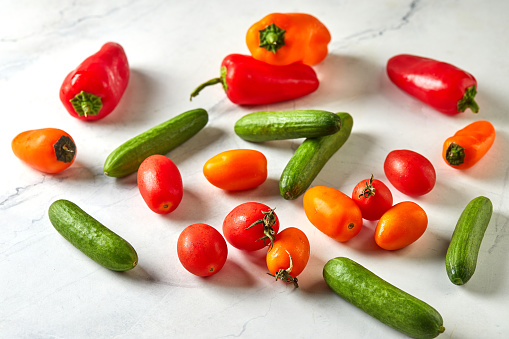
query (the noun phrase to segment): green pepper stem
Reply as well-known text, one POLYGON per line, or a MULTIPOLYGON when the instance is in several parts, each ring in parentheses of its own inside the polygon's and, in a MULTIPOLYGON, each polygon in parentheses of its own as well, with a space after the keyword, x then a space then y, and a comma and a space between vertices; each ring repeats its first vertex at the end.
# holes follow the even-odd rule
POLYGON ((467 88, 464 94, 463 98, 458 101, 457 108, 459 112, 463 112, 468 108, 470 108, 473 113, 478 113, 479 109, 479 107, 474 98, 477 92, 476 91, 476 86, 474 85, 468 88, 467 88))
POLYGON ((82 91, 73 98, 69 100, 78 116, 84 116, 86 117, 90 115, 97 115, 101 109, 103 105, 100 97, 93 94, 82 91))
POLYGON ((275 54, 279 48, 285 45, 285 31, 273 23, 262 30, 259 31, 259 38, 260 42, 259 47, 265 48, 267 50, 275 54))
POLYGON ((465 151, 464 147, 454 143, 451 143, 447 149, 446 152, 446 159, 449 164, 455 166, 462 164, 464 161, 465 155, 465 151))
POLYGON ((200 85, 191 93, 190 97, 190 101, 192 101, 192 98, 198 95, 202 89, 203 90, 206 87, 213 85, 214 85, 221 82, 221 78, 214 78, 205 82, 200 85))

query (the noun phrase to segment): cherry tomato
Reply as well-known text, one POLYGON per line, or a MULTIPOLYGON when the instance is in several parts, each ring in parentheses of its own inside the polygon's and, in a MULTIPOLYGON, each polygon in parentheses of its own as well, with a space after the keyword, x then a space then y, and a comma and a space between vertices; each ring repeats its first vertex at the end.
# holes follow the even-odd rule
POLYGON ((420 238, 427 228, 428 220, 426 213, 418 204, 410 201, 404 201, 395 205, 386 212, 379 220, 375 230, 375 240, 378 245, 384 249, 389 250, 396 250, 408 246, 420 238))
POLYGON ((436 180, 436 172, 431 162, 419 153, 409 150, 394 150, 389 153, 386 158, 384 164, 384 171, 387 178, 392 185, 401 192, 410 196, 420 196, 429 193, 434 187, 436 180))
POLYGON ((224 190, 233 191, 244 190, 256 187, 262 184, 267 179, 267 160, 263 153, 255 150, 247 149, 236 149, 220 153, 208 160, 203 167, 203 173, 207 180, 213 185, 224 190))
POLYGON ((273 209, 264 204, 256 202, 246 202, 235 207, 225 218, 223 224, 223 233, 226 239, 231 245, 240 250, 253 251, 259 250, 273 243, 274 238, 279 229, 279 220, 273 209))
POLYGON ((221 270, 225 263, 227 258, 228 252, 226 241, 220 233, 210 225, 202 223, 196 223, 185 228, 181 233, 178 239, 177 246, 177 253, 180 261, 186 270, 193 274, 204 277, 215 274, 221 270))
POLYGON ((347 241, 359 233, 363 223, 361 210, 351 198, 342 192, 334 188, 323 186, 316 186, 307 190, 303 198, 303 204, 305 213, 310 222, 318 229, 325 234, 334 239, 341 242, 347 241))
POLYGON ((156 213, 161 214, 167 214, 175 210, 181 202, 183 195, 183 187, 182 178, 178 168, 170 159, 162 155, 152 155, 145 159, 139 167, 137 175, 137 181, 140 192, 144 200, 150 209, 156 213))
POLYGON ((268 269, 271 275, 278 279, 288 282, 292 282, 296 288, 298 287, 297 276, 303 271, 307 264, 310 256, 310 246, 308 238, 303 231, 295 227, 289 227, 277 234, 272 248, 267 252, 266 259, 268 269))
POLYGON ((352 193, 352 198, 361 210, 363 218, 370 221, 377 220, 393 205, 393 197, 389 188, 381 181, 377 179, 373 179, 373 174, 370 179, 363 180, 356 185, 352 193))

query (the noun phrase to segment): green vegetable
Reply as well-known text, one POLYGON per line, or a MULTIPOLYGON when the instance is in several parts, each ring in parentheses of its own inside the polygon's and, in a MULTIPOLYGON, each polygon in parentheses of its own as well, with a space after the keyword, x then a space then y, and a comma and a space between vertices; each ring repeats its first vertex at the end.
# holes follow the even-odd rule
POLYGON ((323 271, 324 279, 334 292, 344 299, 380 321, 411 337, 418 338, 434 338, 445 331, 442 317, 433 307, 396 287, 381 278, 354 261, 344 257, 338 257, 328 261, 325 265, 323 271))
POLYGON ((129 243, 88 214, 75 204, 67 200, 57 200, 50 205, 48 213, 50 221, 54 227, 60 234, 77 248, 89 257, 106 268, 116 271, 126 271, 136 267, 138 260, 137 253, 129 243))
POLYGON ((105 162, 103 170, 106 175, 113 177, 123 177, 128 175, 137 171, 141 163, 149 156, 156 154, 160 154, 164 155, 183 143, 199 132, 208 123, 208 113, 203 109, 195 109, 183 113, 140 134, 132 138, 121 145, 108 156, 105 162))
POLYGON ((463 211, 457 223, 450 242, 446 256, 446 271, 451 282, 457 285, 463 285, 471 278, 475 271, 480 246, 493 212, 493 207, 490 199, 483 196, 479 196, 469 202, 469 203, 463 211))
POLYGON ((297 110, 293 111, 263 111, 251 113, 244 116, 235 123, 234 130, 236 134, 245 140, 255 142, 302 138, 313 138, 333 134, 340 130, 341 124, 341 120, 338 115, 327 111, 317 110, 297 110))
POLYGON ((283 171, 280 179, 279 186, 280 193, 283 198, 288 200, 295 199, 303 193, 308 188, 327 162, 340 148, 347 140, 350 136, 353 125, 353 119, 351 115, 347 113, 337 113, 341 121, 341 129, 334 134, 315 138, 308 138, 299 146, 283 171))

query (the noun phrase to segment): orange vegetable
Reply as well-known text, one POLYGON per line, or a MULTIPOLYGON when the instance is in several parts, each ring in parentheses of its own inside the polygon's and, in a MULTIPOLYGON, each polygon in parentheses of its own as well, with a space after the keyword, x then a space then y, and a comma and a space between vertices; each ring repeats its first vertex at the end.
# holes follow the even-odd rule
POLYGON ((489 122, 481 119, 470 124, 458 131, 444 142, 442 155, 447 164, 456 169, 466 169, 471 167, 479 161, 488 151, 494 142, 496 133, 493 125, 489 122))
POLYGON ((395 205, 382 215, 377 224, 375 231, 375 242, 382 248, 388 250, 395 250, 403 248, 411 244, 420 238, 426 230, 428 222, 427 214, 419 205, 411 201, 404 201, 395 205))
POLYGON ((263 153, 255 150, 247 149, 236 149, 220 153, 208 160, 203 167, 203 173, 207 180, 213 185, 219 188, 230 191, 246 190, 260 185, 267 179, 267 160, 263 153))
POLYGON ((292 282, 296 288, 298 287, 297 280, 297 276, 303 271, 307 264, 310 256, 310 244, 308 239, 304 232, 295 227, 288 227, 276 235, 271 249, 267 252, 266 259, 267 266, 271 275, 278 279, 288 282, 292 282))
POLYGON ((247 32, 246 41, 249 50, 254 58, 273 65, 286 65, 297 62, 301 62, 308 65, 313 65, 322 61, 328 55, 328 44, 331 39, 330 33, 325 25, 312 15, 301 13, 273 13, 266 16, 251 26, 247 32))
POLYGON ((37 170, 46 173, 57 173, 69 167, 74 162, 76 154, 76 146, 71 136, 64 131, 54 128, 42 128, 44 129, 29 130, 18 134, 12 141, 11 146, 13 151, 16 156, 28 165, 37 170))
POLYGON ((303 204, 306 216, 313 225, 322 232, 334 239, 341 242, 347 241, 359 233, 362 227, 363 220, 361 210, 351 197, 336 189, 330 187, 320 186, 316 186, 307 190, 303 198, 303 204))

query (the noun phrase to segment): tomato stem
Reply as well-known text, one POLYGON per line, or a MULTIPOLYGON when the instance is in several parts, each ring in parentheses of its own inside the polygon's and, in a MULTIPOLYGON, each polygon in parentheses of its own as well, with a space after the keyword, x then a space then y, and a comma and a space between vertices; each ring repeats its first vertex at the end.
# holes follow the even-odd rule
POLYGON ((270 210, 266 212, 262 211, 263 215, 264 214, 263 218, 256 221, 246 228, 245 227, 246 230, 260 223, 262 223, 264 229, 263 234, 264 232, 265 236, 258 239, 255 241, 263 240, 264 244, 266 239, 270 239, 270 245, 269 250, 272 249, 273 243, 275 239, 275 231, 273 227, 276 221, 275 212, 274 214, 274 209, 268 209, 270 210))
POLYGON ((462 164, 464 161, 465 155, 465 151, 464 147, 454 143, 451 143, 447 149, 446 152, 446 159, 449 164, 452 165, 456 166, 462 164))
POLYGON ((371 196, 375 196, 375 189, 373 186, 373 173, 369 181, 366 181, 366 185, 362 193, 357 197, 363 197, 367 199, 368 198, 371 196))
POLYGON ((290 274, 293 268, 293 260, 290 253, 286 251, 288 253, 290 261, 290 265, 289 268, 285 269, 281 269, 276 272, 276 274, 266 273, 271 276, 275 277, 277 282, 278 279, 284 281, 284 282, 293 283, 295 288, 298 288, 298 281, 297 277, 292 277, 291 274, 290 274))
POLYGON ((477 92, 476 91, 476 86, 474 85, 468 88, 467 88, 462 99, 459 100, 457 104, 457 108, 458 112, 463 112, 468 108, 470 108, 473 113, 478 113, 479 109, 479 107, 474 98, 477 92))
POLYGON ((284 35, 286 31, 280 28, 273 23, 269 25, 264 29, 259 31, 259 35, 260 43, 259 47, 265 48, 267 50, 275 54, 279 48, 285 45, 285 39, 284 35))

